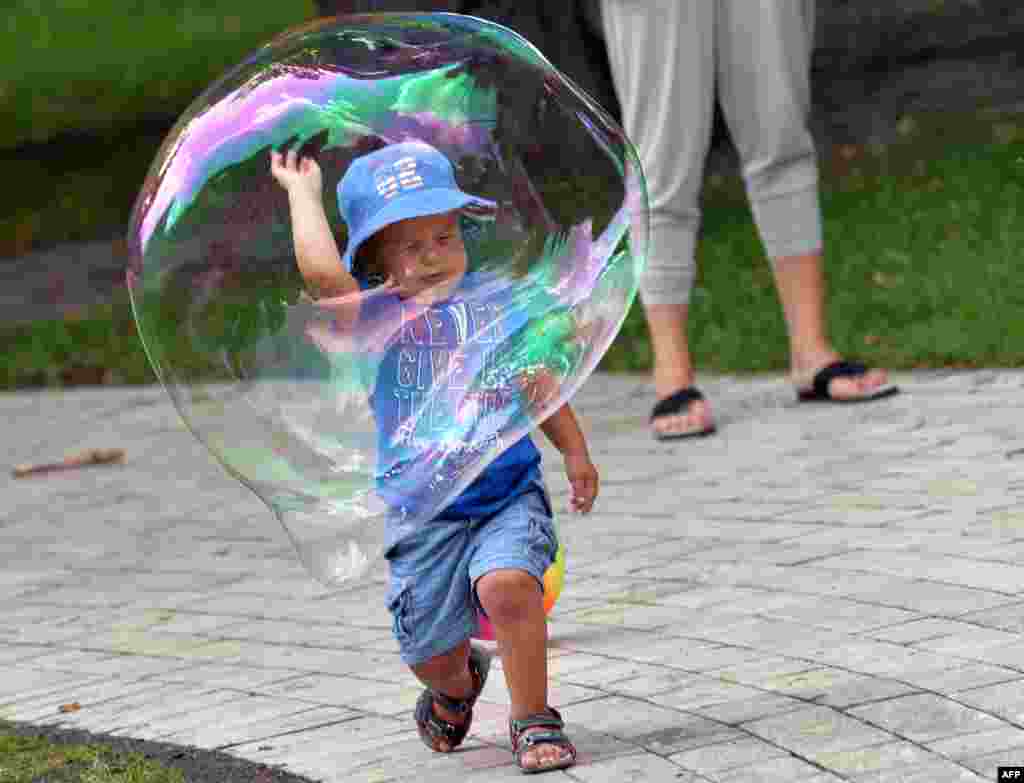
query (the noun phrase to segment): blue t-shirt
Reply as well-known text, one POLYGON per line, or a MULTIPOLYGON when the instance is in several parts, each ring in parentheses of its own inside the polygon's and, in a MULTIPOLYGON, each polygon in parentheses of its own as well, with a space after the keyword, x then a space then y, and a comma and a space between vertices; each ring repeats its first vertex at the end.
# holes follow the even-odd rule
POLYGON ((508 286, 497 277, 469 272, 449 298, 424 307, 389 295, 374 295, 362 306, 361 321, 377 318, 396 326, 379 354, 370 400, 377 427, 377 491, 400 516, 414 515, 439 496, 450 493, 467 466, 491 450, 504 450, 434 518, 472 518, 496 513, 539 481, 540 452, 527 434, 511 444, 500 441, 502 431, 522 430, 528 422, 518 384, 495 359, 499 349, 526 321, 525 309, 512 306, 508 286))

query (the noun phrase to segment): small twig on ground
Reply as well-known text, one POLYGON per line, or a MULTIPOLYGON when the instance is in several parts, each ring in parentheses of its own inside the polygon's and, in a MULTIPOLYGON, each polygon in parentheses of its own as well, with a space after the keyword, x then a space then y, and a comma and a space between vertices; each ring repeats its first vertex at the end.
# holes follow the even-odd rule
POLYGON ((113 449, 89 449, 75 454, 69 455, 59 462, 32 464, 23 464, 14 467, 12 474, 17 478, 33 475, 94 465, 109 464, 122 462, 126 452, 118 447, 113 449))

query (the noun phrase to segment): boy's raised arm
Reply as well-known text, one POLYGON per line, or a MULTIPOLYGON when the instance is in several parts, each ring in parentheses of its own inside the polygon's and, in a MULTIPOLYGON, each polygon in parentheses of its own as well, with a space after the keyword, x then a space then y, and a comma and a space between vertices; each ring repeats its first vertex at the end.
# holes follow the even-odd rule
MULTIPOLYGON (((344 267, 323 206, 321 171, 316 161, 309 157, 298 158, 295 149, 283 153, 271 151, 271 173, 288 194, 294 246, 298 266, 311 295, 316 299, 341 297, 359 292, 358 282, 344 267)), ((352 298, 357 309, 359 300, 352 298)))

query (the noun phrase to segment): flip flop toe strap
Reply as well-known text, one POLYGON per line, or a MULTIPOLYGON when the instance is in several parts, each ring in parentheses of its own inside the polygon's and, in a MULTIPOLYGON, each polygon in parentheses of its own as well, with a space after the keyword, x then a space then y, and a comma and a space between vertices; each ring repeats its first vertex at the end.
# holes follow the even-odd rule
POLYGON ((703 400, 705 396, 696 388, 692 386, 680 390, 656 403, 653 408, 650 416, 651 420, 667 415, 684 414, 692 402, 703 400))
POLYGON ((826 366, 816 373, 813 380, 813 394, 820 399, 826 399, 830 398, 829 388, 832 380, 839 378, 854 378, 863 376, 868 370, 867 366, 859 362, 845 361, 837 361, 826 366))

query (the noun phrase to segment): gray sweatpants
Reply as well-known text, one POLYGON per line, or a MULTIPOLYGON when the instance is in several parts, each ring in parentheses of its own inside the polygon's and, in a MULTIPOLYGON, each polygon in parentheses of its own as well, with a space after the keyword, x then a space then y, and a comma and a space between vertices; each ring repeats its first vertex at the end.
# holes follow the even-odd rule
POLYGON ((602 21, 625 130, 638 149, 647 180, 651 210, 651 252, 640 290, 646 304, 686 304, 695 274, 695 251, 701 216, 699 200, 712 127, 716 91, 739 158, 751 208, 766 254, 771 259, 821 251, 822 233, 817 184, 818 174, 814 143, 806 124, 810 103, 810 60, 813 44, 814 0, 601 0, 602 21))

